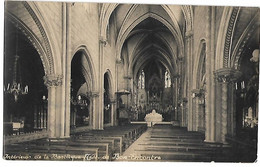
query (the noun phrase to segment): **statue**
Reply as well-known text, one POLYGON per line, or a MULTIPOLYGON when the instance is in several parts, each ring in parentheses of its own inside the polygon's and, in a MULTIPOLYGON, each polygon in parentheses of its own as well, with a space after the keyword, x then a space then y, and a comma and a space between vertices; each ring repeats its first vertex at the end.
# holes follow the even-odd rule
POLYGON ((156 112, 154 108, 152 111, 152 113, 146 114, 145 119, 146 123, 147 121, 147 126, 150 127, 151 127, 157 123, 160 122, 162 122, 163 119, 161 114, 157 113, 156 112))

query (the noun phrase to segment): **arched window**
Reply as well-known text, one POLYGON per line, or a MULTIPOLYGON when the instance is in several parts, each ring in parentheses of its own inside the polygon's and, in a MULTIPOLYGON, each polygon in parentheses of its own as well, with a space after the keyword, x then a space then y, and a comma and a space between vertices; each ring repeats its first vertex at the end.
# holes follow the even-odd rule
POLYGON ((166 70, 165 75, 165 88, 167 88, 171 87, 171 80, 170 75, 168 71, 169 70, 166 70))
POLYGON ((140 89, 144 89, 145 87, 145 74, 143 70, 142 69, 140 76, 139 74, 138 87, 140 89))

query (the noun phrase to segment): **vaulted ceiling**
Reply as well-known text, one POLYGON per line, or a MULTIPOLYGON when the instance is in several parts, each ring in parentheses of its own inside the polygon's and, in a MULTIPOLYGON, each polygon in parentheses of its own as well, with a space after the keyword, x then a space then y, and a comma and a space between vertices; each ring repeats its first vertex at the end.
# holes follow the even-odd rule
POLYGON ((177 71, 177 63, 176 63, 178 55, 182 53, 183 35, 185 31, 185 21, 183 12, 181 6, 173 6, 149 5, 140 5, 122 4, 117 6, 113 12, 109 22, 115 24, 117 52, 119 52, 121 60, 128 65, 129 72, 135 79, 142 69, 148 69, 149 64, 152 62, 158 62, 156 64, 160 66, 159 68, 163 70, 168 69, 173 76, 177 71), (173 8, 170 14, 168 8, 173 8))

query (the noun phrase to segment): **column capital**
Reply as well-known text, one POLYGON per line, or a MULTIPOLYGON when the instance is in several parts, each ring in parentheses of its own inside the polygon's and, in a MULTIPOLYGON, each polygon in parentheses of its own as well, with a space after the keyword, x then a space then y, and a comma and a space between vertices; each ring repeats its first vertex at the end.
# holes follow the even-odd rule
POLYGON ((176 59, 180 62, 183 62, 184 61, 184 57, 179 57, 176 59))
POLYGON ((47 87, 53 87, 62 85, 62 80, 63 76, 61 75, 50 74, 46 75, 43 77, 44 83, 47 87))
POLYGON ((180 74, 176 74, 172 76, 174 77, 173 78, 177 79, 180 78, 181 75, 180 74))
POLYGON ((182 97, 182 102, 185 103, 189 102, 188 101, 188 100, 185 96, 183 99, 182 97))
POLYGON ((187 31, 185 33, 185 38, 189 38, 193 36, 193 31, 191 30, 187 31))
POLYGON ((228 83, 236 80, 243 74, 239 71, 231 68, 221 68, 223 69, 219 69, 214 72, 216 78, 218 82, 223 83, 228 83))
POLYGON ((92 98, 100 97, 99 96, 99 92, 98 92, 92 91, 94 92, 89 92, 89 96, 92 98))
POLYGON ((120 59, 116 59, 116 64, 122 64, 122 60, 120 59))
POLYGON ((192 96, 191 94, 192 98, 199 98, 199 99, 203 98, 204 94, 204 90, 202 89, 194 89, 190 92, 192 92, 192 96))
POLYGON ((116 102, 116 98, 111 98, 110 101, 111 104, 115 104, 116 102))
POLYGON ((107 45, 107 39, 105 37, 101 36, 100 35, 99 42, 105 46, 107 45))
POLYGON ((200 89, 193 89, 192 91, 191 89, 192 97, 192 98, 199 97, 200 97, 201 94, 200 89))
POLYGON ((123 79, 130 79, 128 80, 132 79, 132 77, 128 75, 123 77, 125 78, 123 79))

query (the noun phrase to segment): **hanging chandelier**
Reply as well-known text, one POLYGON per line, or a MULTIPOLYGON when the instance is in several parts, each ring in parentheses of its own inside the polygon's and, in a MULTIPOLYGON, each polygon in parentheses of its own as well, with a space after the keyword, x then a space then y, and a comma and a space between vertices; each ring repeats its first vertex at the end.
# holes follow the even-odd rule
POLYGON ((83 100, 80 94, 79 96, 78 94, 77 98, 78 99, 76 99, 72 97, 71 99, 71 103, 74 105, 78 105, 82 108, 88 106, 87 100, 83 100))
MULTIPOLYGON (((29 88, 27 84, 24 88, 23 88, 21 83, 18 83, 16 79, 15 80, 16 76, 16 72, 14 72, 13 80, 12 84, 8 83, 6 90, 4 86, 4 92, 10 94, 12 94, 14 97, 15 102, 19 101, 18 100, 18 96, 28 94, 29 88)), ((16 61, 19 57, 20 56, 16 56, 16 61)))
MULTIPOLYGON (((21 80, 21 76, 20 74, 18 79, 17 76, 18 71, 19 63, 19 56, 17 55, 18 45, 18 37, 17 33, 18 33, 16 30, 16 48, 15 52, 16 52, 15 56, 13 72, 13 79, 11 84, 9 83, 8 82, 6 90, 4 85, 4 92, 10 94, 12 94, 14 97, 15 102, 19 101, 18 100, 18 96, 28 94, 29 88, 27 84, 24 88, 23 88, 21 80), (18 80, 19 78, 19 82, 18 80)), ((21 70, 20 71, 21 73, 21 70)))
POLYGON ((108 105, 105 105, 104 109, 106 110, 106 111, 110 109, 110 104, 106 104, 108 105))

